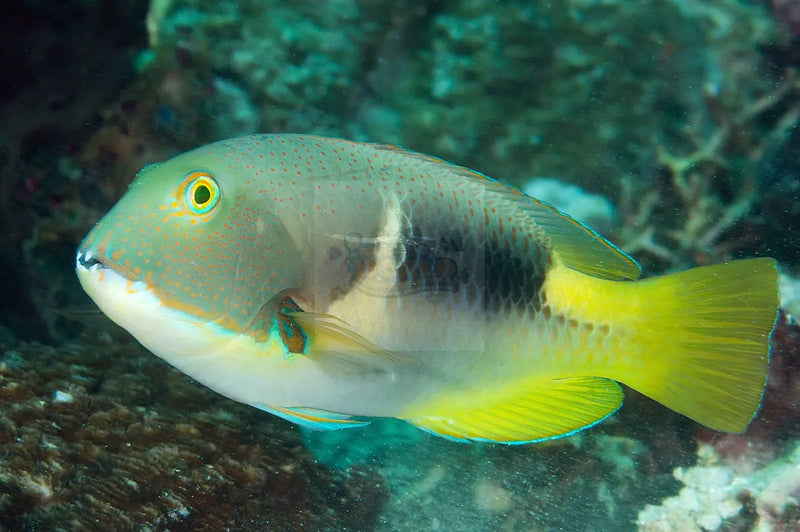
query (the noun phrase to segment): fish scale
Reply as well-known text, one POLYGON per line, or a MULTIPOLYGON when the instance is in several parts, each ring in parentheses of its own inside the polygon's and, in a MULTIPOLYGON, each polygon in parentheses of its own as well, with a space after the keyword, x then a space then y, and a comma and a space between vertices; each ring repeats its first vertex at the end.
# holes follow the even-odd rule
POLYGON ((254 135, 214 143, 143 169, 119 203, 91 230, 78 250, 76 269, 83 287, 109 317, 127 329, 152 352, 221 394, 317 430, 363 426, 369 417, 397 417, 431 433, 459 441, 533 442, 568 435, 604 420, 622 404, 620 381, 712 429, 742 431, 758 409, 765 382, 770 335, 777 313, 777 276, 772 259, 743 260, 640 281, 637 263, 588 228, 542 202, 476 172, 400 148, 304 135, 254 135))

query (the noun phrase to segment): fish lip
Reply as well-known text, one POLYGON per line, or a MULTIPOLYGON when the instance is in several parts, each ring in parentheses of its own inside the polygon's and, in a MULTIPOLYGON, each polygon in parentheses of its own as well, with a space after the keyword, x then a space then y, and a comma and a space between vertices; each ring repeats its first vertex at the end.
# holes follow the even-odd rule
POLYGON ((133 281, 137 280, 135 275, 129 269, 114 261, 109 259, 105 256, 92 249, 79 249, 76 256, 76 270, 82 270, 94 273, 103 270, 110 270, 118 274, 128 280, 133 281))
POLYGON ((105 262, 97 257, 89 250, 79 250, 76 257, 76 269, 83 269, 91 271, 108 268, 105 262))

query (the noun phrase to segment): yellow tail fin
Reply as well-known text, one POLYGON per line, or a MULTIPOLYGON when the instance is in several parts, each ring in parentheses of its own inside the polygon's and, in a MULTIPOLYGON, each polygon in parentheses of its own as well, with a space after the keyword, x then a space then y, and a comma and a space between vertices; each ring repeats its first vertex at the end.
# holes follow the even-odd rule
POLYGON ((582 322, 608 325, 609 337, 590 370, 590 374, 617 380, 710 428, 731 432, 743 432, 758 409, 766 381, 770 334, 774 326, 778 310, 777 273, 774 259, 762 258, 736 261, 633 282, 610 281, 588 276, 560 265, 549 273, 546 289, 548 306, 582 322))
POLYGON ((766 381, 770 334, 775 324, 778 306, 777 275, 774 259, 763 258, 738 261, 696 269, 637 282, 638 296, 648 310, 646 318, 637 327, 634 356, 639 357, 646 371, 614 377, 667 406, 710 428, 730 432, 743 432, 759 408, 766 381))

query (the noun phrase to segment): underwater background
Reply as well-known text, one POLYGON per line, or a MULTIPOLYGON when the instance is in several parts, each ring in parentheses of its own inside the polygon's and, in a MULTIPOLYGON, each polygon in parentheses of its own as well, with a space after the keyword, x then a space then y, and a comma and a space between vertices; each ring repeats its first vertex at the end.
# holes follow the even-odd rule
POLYGON ((214 2, 197 0, 5 1, 0 8, 0 435, 0 530, 184 530, 201 528, 243 530, 800 530, 800 330, 791 315, 800 316, 800 7, 794 0, 532 1, 247 0, 214 2), (452 443, 426 434, 398 420, 376 421, 361 430, 315 433, 217 395, 150 354, 95 309, 74 276, 75 251, 81 238, 121 195, 141 167, 214 140, 246 133, 286 131, 396 144, 481 171, 558 206, 608 237, 642 264, 646 276, 744 257, 773 256, 780 264, 782 311, 773 337, 769 382, 760 414, 742 436, 711 432, 627 388, 624 408, 595 428, 551 443, 521 446, 452 443))

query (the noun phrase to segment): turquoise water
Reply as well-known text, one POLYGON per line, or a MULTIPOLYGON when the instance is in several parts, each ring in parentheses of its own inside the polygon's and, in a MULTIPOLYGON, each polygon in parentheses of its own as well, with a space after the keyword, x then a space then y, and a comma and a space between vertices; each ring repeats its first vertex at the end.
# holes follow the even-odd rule
POLYGON ((798 526, 797 411, 800 330, 791 315, 800 316, 798 226, 800 211, 796 125, 800 116, 796 75, 800 13, 792 2, 670 0, 656 3, 584 0, 541 2, 337 0, 326 2, 143 0, 124 4, 79 0, 51 4, 29 0, 0 8, 5 30, 0 38, 0 197, 2 201, 0 343, 0 530, 308 529, 313 530, 667 530, 792 529, 798 526), (395 144, 461 164, 522 188, 597 229, 640 262, 647 276, 753 256, 772 256, 780 263, 782 310, 772 342, 769 382, 759 414, 743 436, 709 431, 627 388, 624 407, 607 421, 569 438, 527 446, 451 442, 396 420, 374 420, 367 428, 317 433, 223 398, 150 354, 96 310, 74 278, 75 248, 94 223, 116 202, 141 168, 208 142, 251 132, 300 132, 395 144))

